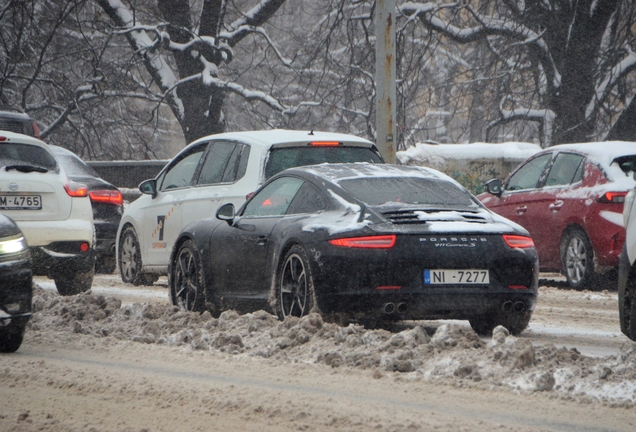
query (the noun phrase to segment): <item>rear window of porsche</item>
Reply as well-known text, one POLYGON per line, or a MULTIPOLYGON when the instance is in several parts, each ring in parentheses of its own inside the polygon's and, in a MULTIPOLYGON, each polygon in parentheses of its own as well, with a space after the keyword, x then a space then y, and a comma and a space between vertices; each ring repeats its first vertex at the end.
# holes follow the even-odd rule
POLYGON ((339 185, 361 201, 368 205, 381 205, 389 203, 453 206, 477 206, 469 193, 450 182, 433 178, 413 177, 362 177, 353 179, 340 180, 339 185))
POLYGON ((265 168, 265 180, 286 169, 295 167, 325 163, 354 163, 358 162, 381 163, 383 162, 378 153, 371 148, 367 147, 325 146, 305 146, 301 147, 288 147, 272 148, 269 153, 265 168))

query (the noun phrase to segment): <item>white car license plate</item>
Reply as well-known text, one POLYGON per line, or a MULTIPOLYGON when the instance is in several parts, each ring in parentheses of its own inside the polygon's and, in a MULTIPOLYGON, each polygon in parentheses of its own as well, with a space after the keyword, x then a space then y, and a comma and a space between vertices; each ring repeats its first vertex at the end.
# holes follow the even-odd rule
POLYGON ((424 270, 424 285, 457 284, 489 284, 489 270, 476 270, 472 269, 462 270, 424 270))
POLYGON ((0 210, 40 210, 42 207, 41 195, 0 195, 0 210))

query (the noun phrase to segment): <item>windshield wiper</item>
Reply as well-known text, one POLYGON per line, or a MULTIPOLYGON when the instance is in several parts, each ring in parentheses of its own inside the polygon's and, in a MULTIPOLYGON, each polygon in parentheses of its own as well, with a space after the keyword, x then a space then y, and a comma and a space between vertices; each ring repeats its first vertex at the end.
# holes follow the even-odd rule
POLYGON ((41 166, 24 164, 15 164, 13 165, 8 165, 5 167, 5 171, 15 170, 23 173, 38 172, 43 173, 47 173, 49 170, 46 168, 41 166))

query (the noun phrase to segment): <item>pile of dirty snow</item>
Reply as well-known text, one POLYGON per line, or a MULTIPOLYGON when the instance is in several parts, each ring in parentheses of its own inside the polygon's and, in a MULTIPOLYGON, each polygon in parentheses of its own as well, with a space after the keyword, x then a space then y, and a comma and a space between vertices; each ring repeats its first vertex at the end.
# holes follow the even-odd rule
POLYGON ((67 297, 37 288, 33 299, 34 315, 29 324, 29 332, 61 335, 80 334, 94 341, 114 339, 226 353, 230 356, 249 356, 271 362, 301 362, 322 364, 335 368, 356 368, 372 370, 375 377, 391 376, 396 379, 430 381, 489 389, 502 387, 521 392, 547 392, 555 397, 587 402, 603 402, 612 406, 633 407, 636 399, 636 343, 627 343, 617 356, 598 358, 584 356, 575 349, 557 348, 553 345, 534 347, 529 341, 512 337, 504 327, 497 327, 491 339, 483 340, 467 326, 444 324, 436 328, 427 328, 420 325, 397 332, 385 330, 368 330, 359 325, 340 326, 323 321, 319 314, 311 314, 300 319, 291 317, 282 322, 269 313, 262 311, 240 315, 233 311, 226 311, 216 318, 206 312, 202 314, 181 311, 175 306, 159 304, 135 304, 123 306, 118 299, 88 293, 67 297))

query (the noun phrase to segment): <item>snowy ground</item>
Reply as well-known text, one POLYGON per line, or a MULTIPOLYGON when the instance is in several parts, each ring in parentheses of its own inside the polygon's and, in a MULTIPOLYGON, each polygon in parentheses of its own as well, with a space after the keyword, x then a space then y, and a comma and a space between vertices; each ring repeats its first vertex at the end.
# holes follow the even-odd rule
MULTIPOLYGON (((493 338, 481 339, 462 321, 414 322, 391 330, 367 330, 357 325, 342 327, 324 322, 316 315, 281 322, 263 311, 241 316, 229 310, 218 317, 180 312, 169 304, 164 278, 151 288, 135 288, 121 284, 117 275, 97 277, 92 293, 71 297, 59 297, 48 280, 39 278, 34 305, 36 313, 30 323, 23 347, 14 355, 0 357, 0 399, 12 401, 0 406, 0 430, 87 430, 96 412, 80 417, 82 410, 69 414, 73 420, 61 421, 58 404, 51 392, 73 395, 98 392, 85 403, 114 403, 127 392, 126 381, 139 374, 151 374, 140 390, 132 379, 137 402, 152 401, 170 391, 160 384, 150 385, 163 374, 197 359, 197 364, 211 364, 225 375, 214 378, 201 371, 200 385, 223 382, 240 389, 241 398, 231 397, 234 408, 217 407, 217 420, 231 429, 246 429, 243 406, 249 406, 259 414, 251 417, 256 430, 432 430, 491 430, 497 424, 520 430, 551 429, 557 430, 580 429, 577 424, 593 412, 596 420, 585 420, 586 430, 633 430, 636 425, 636 345, 622 335, 618 327, 616 292, 577 292, 559 288, 563 283, 557 279, 543 279, 538 305, 528 330, 518 337, 509 336, 503 327, 496 330, 493 338), (380 380, 391 384, 396 400, 423 387, 442 392, 457 391, 470 400, 463 410, 496 411, 491 416, 461 415, 461 408, 450 424, 421 418, 423 406, 399 406, 408 422, 391 425, 383 409, 359 419, 360 413, 344 413, 365 399, 372 403, 380 396, 366 392, 380 380), (289 392, 309 393, 334 410, 333 400, 344 397, 348 400, 332 414, 332 425, 316 409, 294 400, 293 406, 308 417, 277 415, 271 402, 254 402, 260 393, 251 387, 262 378, 265 382, 258 385, 295 400, 289 392), (509 419, 490 404, 507 394, 522 413, 525 403, 544 413, 543 420, 522 415, 509 419), (105 381, 86 371, 107 366, 105 376, 114 374, 112 363, 128 362, 120 381, 105 381), (356 397, 325 388, 334 377, 355 388, 356 397), (135 358, 144 365, 160 361, 154 369, 143 368, 136 372, 135 358), (552 413, 548 407, 556 402, 567 414, 552 413), (306 374, 313 377, 309 382, 291 383, 306 374), (261 377, 246 384, 242 375, 261 377), (33 401, 40 393, 45 409, 33 401), (30 394, 31 400, 18 397, 30 394), (611 423, 602 420, 606 414, 611 423)), ((105 416, 97 416, 96 430, 136 430, 154 424, 149 418, 135 424, 133 415, 117 423, 108 422, 105 416)), ((436 413, 453 403, 440 398, 425 409, 436 413)), ((164 409, 190 410, 187 400, 176 400, 164 409)))

